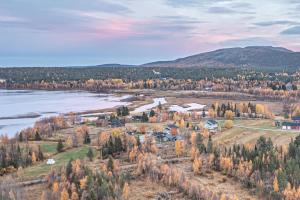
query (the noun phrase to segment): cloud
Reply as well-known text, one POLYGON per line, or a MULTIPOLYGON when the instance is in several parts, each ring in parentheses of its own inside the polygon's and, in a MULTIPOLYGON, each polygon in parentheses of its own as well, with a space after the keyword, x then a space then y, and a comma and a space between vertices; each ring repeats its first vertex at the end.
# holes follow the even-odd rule
POLYGON ((234 0, 212 0, 214 1, 208 0, 166 0, 167 5, 170 5, 176 7, 184 7, 199 6, 203 6, 212 5, 218 3, 222 3, 231 2, 234 0))
POLYGON ((286 20, 278 20, 276 21, 266 21, 254 23, 254 25, 265 27, 269 26, 278 25, 292 25, 299 24, 298 22, 286 20))
POLYGON ((224 7, 216 6, 212 6, 214 7, 210 7, 207 11, 208 13, 215 14, 255 14, 254 12, 246 10, 239 9, 235 9, 224 7))
POLYGON ((289 28, 281 32, 282 35, 300 35, 300 26, 296 26, 289 28))
POLYGON ((166 0, 166 3, 169 5, 176 7, 188 6, 192 6, 199 5, 199 1, 197 0, 166 0))
POLYGON ((13 16, 1 15, 0 16, 0 23, 3 22, 9 22, 7 23, 12 22, 24 22, 25 20, 21 18, 13 16))
POLYGON ((232 9, 224 7, 210 7, 208 10, 209 13, 218 14, 229 14, 236 13, 236 11, 232 9))

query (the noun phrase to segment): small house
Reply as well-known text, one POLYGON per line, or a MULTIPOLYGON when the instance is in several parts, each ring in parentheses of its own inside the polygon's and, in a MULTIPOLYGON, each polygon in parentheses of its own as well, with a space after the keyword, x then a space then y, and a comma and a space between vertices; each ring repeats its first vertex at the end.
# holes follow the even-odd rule
POLYGON ((132 116, 131 118, 133 122, 142 122, 143 118, 141 115, 134 115, 136 116, 132 116))
POLYGON ((204 128, 210 130, 214 130, 218 128, 218 122, 214 120, 207 120, 205 123, 204 128))
POLYGON ((290 91, 293 90, 293 86, 290 82, 286 84, 286 90, 290 91))
POLYGON ((116 119, 112 119, 110 123, 110 126, 113 128, 125 126, 125 124, 123 120, 116 119))
POLYGON ((173 124, 168 124, 166 128, 165 127, 166 132, 167 132, 173 135, 177 135, 178 131, 178 129, 179 127, 173 124))
POLYGON ((296 117, 292 117, 293 122, 298 123, 300 123, 300 116, 294 116, 296 117))
POLYGON ((300 130, 300 123, 294 122, 283 122, 282 125, 282 130, 300 130))

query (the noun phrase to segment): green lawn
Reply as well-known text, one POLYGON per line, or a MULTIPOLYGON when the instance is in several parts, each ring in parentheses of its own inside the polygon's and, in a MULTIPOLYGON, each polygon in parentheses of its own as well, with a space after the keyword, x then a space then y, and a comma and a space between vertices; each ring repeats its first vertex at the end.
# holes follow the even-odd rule
POLYGON ((57 152, 56 147, 57 149, 57 143, 44 143, 40 145, 41 149, 43 153, 53 154, 57 152))
POLYGON ((46 164, 47 160, 44 161, 44 162, 24 169, 24 176, 30 178, 36 178, 42 175, 44 175, 48 173, 52 168, 57 168, 67 164, 67 163, 71 158, 76 159, 81 159, 85 157, 88 151, 88 147, 87 146, 83 146, 83 147, 76 148, 69 150, 65 152, 60 153, 54 156, 53 157, 56 163, 53 165, 48 165, 46 164))

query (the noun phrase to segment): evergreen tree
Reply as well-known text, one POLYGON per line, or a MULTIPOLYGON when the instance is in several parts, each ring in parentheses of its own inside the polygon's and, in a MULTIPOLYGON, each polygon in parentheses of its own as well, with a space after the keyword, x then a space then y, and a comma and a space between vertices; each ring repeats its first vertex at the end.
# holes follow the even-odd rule
POLYGON ((141 145, 141 144, 139 136, 136 136, 137 145, 140 149, 141 145))
POLYGON ((44 156, 40 146, 39 144, 38 149, 38 160, 43 161, 44 160, 44 156))
POLYGON ((88 157, 90 161, 92 161, 94 156, 92 148, 91 147, 88 149, 87 156, 88 157))
POLYGON ((115 149, 114 148, 114 142, 112 137, 111 135, 108 141, 108 145, 107 146, 108 150, 107 154, 108 152, 108 155, 113 155, 115 149))
POLYGON ((73 159, 71 158, 68 163, 66 167, 66 175, 68 179, 72 173, 72 163, 73 159))
POLYGON ((90 136, 88 132, 86 132, 84 138, 84 144, 90 144, 91 142, 90 136))
POLYGON ((209 137, 207 145, 207 153, 213 153, 213 144, 212 139, 210 134, 209 137))
POLYGON ((112 172, 113 172, 114 167, 113 160, 112 156, 109 156, 109 159, 107 165, 107 169, 112 172))
POLYGON ((150 117, 154 117, 155 115, 154 109, 153 111, 151 108, 150 115, 149 113, 150 117))
POLYGON ((148 122, 149 119, 148 118, 147 114, 144 112, 143 111, 142 118, 142 122, 148 122))
POLYGON ((201 134, 197 134, 196 139, 196 144, 198 149, 200 153, 202 153, 206 151, 205 146, 203 142, 203 136, 201 134))
POLYGON ((56 147, 57 151, 58 152, 62 152, 64 147, 64 146, 61 139, 60 139, 57 145, 57 149, 56 147))
POLYGON ((39 141, 42 140, 42 139, 38 131, 36 131, 35 136, 35 141, 39 141))

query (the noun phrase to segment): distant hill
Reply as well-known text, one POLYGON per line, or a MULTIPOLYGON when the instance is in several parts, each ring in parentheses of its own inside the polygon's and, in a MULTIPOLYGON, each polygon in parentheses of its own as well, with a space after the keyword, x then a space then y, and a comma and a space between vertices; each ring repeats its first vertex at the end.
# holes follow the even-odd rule
POLYGON ((178 59, 171 61, 162 61, 144 64, 143 67, 176 67, 180 68, 195 67, 195 68, 210 67, 224 68, 231 67, 275 67, 281 67, 296 68, 300 67, 300 52, 294 52, 290 50, 283 48, 279 47, 263 46, 251 46, 243 48, 233 48, 221 49, 209 52, 199 54, 183 58, 178 59))
POLYGON ((95 67, 104 67, 102 68, 107 67, 113 67, 117 68, 122 67, 135 67, 135 65, 120 64, 116 64, 112 63, 113 64, 105 64, 90 66, 91 65, 87 66, 68 66, 71 67, 76 68, 80 68, 95 67))

